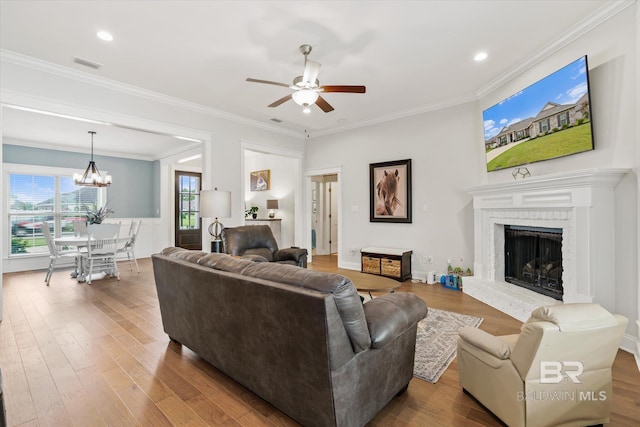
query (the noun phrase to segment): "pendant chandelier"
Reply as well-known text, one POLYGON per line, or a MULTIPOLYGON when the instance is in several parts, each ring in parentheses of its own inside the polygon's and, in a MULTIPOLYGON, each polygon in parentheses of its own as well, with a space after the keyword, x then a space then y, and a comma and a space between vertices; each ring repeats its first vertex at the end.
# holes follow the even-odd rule
POLYGON ((93 136, 97 133, 94 131, 90 131, 87 133, 91 134, 91 159, 83 175, 78 174, 74 174, 73 177, 75 185, 79 186, 102 187, 109 186, 112 182, 112 177, 109 175, 102 176, 93 159, 93 136))

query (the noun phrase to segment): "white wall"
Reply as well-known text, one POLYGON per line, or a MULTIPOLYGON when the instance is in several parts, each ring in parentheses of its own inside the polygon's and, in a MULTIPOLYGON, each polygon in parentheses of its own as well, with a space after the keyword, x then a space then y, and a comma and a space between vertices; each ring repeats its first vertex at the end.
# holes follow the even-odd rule
POLYGON ((360 257, 358 252, 352 253, 349 249, 370 246, 404 248, 414 250, 412 265, 413 277, 424 279, 427 271, 436 270, 444 273, 449 258, 457 265, 472 266, 473 244, 473 213, 470 197, 462 188, 477 184, 483 165, 481 161, 482 146, 469 143, 478 135, 477 130, 481 125, 475 102, 421 115, 379 124, 334 135, 310 139, 308 145, 306 169, 319 169, 342 166, 341 184, 342 198, 341 251, 338 255, 340 264, 345 267, 359 269, 360 257), (369 223, 369 163, 412 159, 412 224, 369 223), (423 256, 433 256, 433 264, 425 264, 421 262, 423 256))
POLYGON ((281 219, 281 226, 282 232, 279 245, 282 249, 294 245, 295 224, 297 216, 295 210, 296 182, 292 178, 293 171, 299 170, 298 159, 271 154, 267 154, 256 152, 246 151, 245 160, 245 178, 244 201, 247 209, 254 205, 259 208, 258 218, 267 218, 269 211, 266 207, 266 200, 271 199, 278 199, 279 209, 275 211, 275 218, 281 219), (256 171, 270 169, 270 189, 265 191, 251 191, 249 176, 250 172, 256 171))
MULTIPOLYGON (((425 271, 434 270, 443 272, 448 258, 464 267, 473 263, 473 215, 470 196, 462 189, 470 185, 512 180, 511 170, 487 173, 484 162, 482 111, 581 56, 587 54, 590 69, 595 145, 595 151, 529 165, 530 172, 535 176, 564 171, 603 167, 621 167, 634 169, 616 187, 615 207, 616 271, 611 272, 612 280, 616 280, 616 311, 632 319, 638 319, 638 187, 637 168, 640 163, 638 151, 638 107, 634 98, 640 84, 636 70, 638 55, 636 42, 637 10, 629 8, 557 51, 532 68, 476 102, 338 134, 315 138, 309 142, 306 169, 316 169, 341 166, 343 171, 342 246, 339 262, 346 267, 359 268, 359 254, 351 254, 348 248, 374 245, 413 249, 413 277, 423 279, 425 271), (369 200, 368 163, 397 160, 405 158, 413 159, 413 224, 369 223, 369 200), (434 265, 421 264, 422 255, 434 255, 434 265)), ((635 327, 630 326, 628 333, 638 337, 635 327)))

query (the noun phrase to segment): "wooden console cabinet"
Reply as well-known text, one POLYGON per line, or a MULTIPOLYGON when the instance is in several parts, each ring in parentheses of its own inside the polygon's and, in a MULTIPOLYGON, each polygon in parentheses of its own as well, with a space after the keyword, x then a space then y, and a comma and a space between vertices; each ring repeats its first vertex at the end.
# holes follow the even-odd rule
POLYGON ((411 278, 411 260, 412 250, 375 247, 361 248, 361 272, 379 275, 403 281, 411 278))

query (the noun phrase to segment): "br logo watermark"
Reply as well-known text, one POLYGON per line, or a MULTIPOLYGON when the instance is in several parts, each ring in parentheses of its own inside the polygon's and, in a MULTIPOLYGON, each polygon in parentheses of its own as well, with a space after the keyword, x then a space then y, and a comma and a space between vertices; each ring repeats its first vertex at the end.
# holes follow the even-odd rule
MULTIPOLYGON (((563 381, 569 381, 574 384, 582 384, 579 378, 584 371, 584 366, 582 362, 576 361, 540 361, 540 384, 559 384, 563 381)), ((579 390, 576 394, 576 390, 562 390, 553 388, 554 390, 545 391, 541 390, 525 392, 517 392, 517 399, 520 401, 537 401, 560 400, 565 401, 569 400, 592 401, 603 401, 607 400, 607 391, 579 390)))
POLYGON ((578 361, 540 361, 540 383, 545 384, 559 384, 564 378, 563 372, 569 380, 570 380, 575 384, 580 384, 581 382, 579 376, 583 373, 584 369, 583 363, 578 361))

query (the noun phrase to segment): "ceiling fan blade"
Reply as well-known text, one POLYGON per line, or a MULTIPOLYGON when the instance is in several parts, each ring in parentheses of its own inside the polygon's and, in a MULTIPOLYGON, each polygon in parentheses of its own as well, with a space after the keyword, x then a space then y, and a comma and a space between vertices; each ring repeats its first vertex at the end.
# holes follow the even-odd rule
POLYGON ((315 61, 307 60, 305 64, 305 68, 302 81, 305 83, 308 83, 312 85, 316 82, 319 72, 321 64, 315 61))
POLYGON ((334 109, 325 99, 320 96, 319 96, 315 103, 320 108, 326 113, 328 113, 334 110, 334 109))
POLYGON ((325 92, 334 92, 355 93, 366 93, 366 86, 336 85, 327 85, 320 88, 325 92))
POLYGON ((287 84, 276 82, 264 80, 249 78, 247 78, 246 81, 248 82, 252 82, 259 83, 268 84, 286 87, 289 87, 289 85, 287 84))
POLYGON ((291 99, 292 97, 292 95, 290 94, 286 96, 281 98, 274 102, 268 105, 268 107, 276 107, 291 99))

